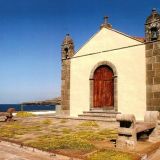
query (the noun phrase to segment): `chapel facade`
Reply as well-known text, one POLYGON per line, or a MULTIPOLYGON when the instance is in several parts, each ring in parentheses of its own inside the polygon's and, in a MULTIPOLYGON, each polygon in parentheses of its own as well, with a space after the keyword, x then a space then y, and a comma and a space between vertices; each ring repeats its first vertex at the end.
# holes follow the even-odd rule
POLYGON ((112 28, 112 25, 108 23, 108 17, 104 17, 104 23, 100 26, 100 30, 91 38, 75 53, 74 48, 74 43, 71 37, 67 34, 62 44, 62 80, 61 97, 62 113, 75 117, 81 114, 85 111, 95 110, 108 111, 113 111, 123 113, 131 113, 135 115, 137 119, 142 120, 146 110, 156 110, 160 111, 160 15, 154 8, 151 14, 147 19, 145 25, 145 38, 140 38, 129 36, 112 28))

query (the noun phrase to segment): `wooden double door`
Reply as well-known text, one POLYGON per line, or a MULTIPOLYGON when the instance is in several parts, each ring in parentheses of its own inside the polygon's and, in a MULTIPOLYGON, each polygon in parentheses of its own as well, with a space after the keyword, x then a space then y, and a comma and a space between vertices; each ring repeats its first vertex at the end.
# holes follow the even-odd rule
POLYGON ((93 107, 96 108, 104 108, 108 109, 113 108, 114 104, 114 75, 112 70, 109 66, 105 66, 105 65, 97 68, 94 73, 93 82, 93 107))

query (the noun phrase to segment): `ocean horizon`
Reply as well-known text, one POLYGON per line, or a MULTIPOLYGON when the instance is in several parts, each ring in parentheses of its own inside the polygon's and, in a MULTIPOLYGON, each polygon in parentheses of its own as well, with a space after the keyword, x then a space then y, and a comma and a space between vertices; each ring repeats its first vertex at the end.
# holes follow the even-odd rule
POLYGON ((28 105, 14 104, 0 104, 0 112, 6 112, 8 108, 15 108, 16 111, 55 111, 55 105, 28 105))

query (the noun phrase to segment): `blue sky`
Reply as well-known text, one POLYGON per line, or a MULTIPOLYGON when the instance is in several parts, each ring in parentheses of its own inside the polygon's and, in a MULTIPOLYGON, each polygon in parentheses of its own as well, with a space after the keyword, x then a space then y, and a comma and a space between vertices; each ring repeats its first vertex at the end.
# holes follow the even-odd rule
POLYGON ((76 50, 86 42, 93 34, 99 30, 99 27, 102 22, 105 15, 110 16, 109 21, 115 29, 134 36, 144 36, 144 25, 146 17, 150 14, 152 8, 156 7, 160 12, 159 3, 160 5, 160 0, 117 0, 0 0, 0 103, 18 103, 26 101, 49 99, 60 95, 61 75, 61 43, 66 33, 70 33, 74 41, 76 50))

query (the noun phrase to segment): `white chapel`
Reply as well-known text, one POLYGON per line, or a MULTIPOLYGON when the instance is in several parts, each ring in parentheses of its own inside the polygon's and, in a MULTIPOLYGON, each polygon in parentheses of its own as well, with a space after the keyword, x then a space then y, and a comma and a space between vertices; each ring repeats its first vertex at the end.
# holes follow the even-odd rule
POLYGON ((99 31, 92 36, 75 54, 74 47, 74 43, 71 37, 67 34, 62 44, 62 87, 61 92, 62 110, 63 114, 68 114, 69 116, 76 117, 86 111, 108 112, 123 113, 134 114, 137 120, 142 120, 146 110, 156 110, 160 111, 160 15, 155 8, 153 9, 151 15, 146 19, 145 26, 145 37, 143 38, 133 37, 114 29, 108 22, 108 17, 104 17, 104 22, 101 26, 99 31))

